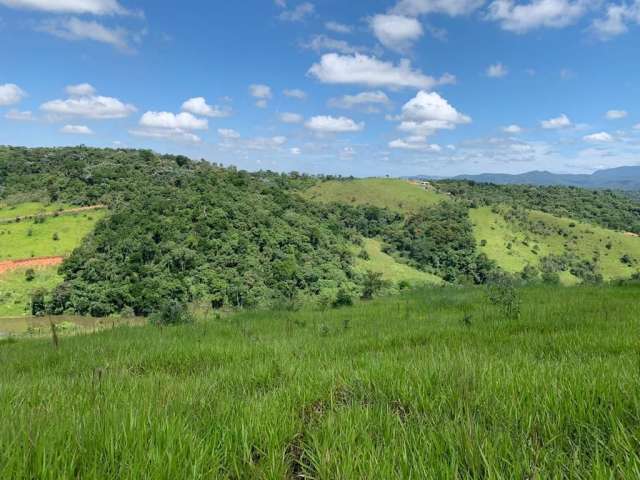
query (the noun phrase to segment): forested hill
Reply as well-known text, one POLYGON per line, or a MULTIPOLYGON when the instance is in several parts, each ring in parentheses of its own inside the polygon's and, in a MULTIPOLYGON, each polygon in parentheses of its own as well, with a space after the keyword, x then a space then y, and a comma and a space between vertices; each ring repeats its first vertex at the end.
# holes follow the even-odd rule
POLYGON ((174 155, 159 155, 147 150, 76 148, 36 148, 0 147, 0 203, 12 205, 28 202, 57 202, 73 206, 107 205, 109 211, 60 268, 64 281, 47 296, 47 307, 51 313, 75 313, 102 316, 127 310, 146 316, 172 302, 238 307, 285 306, 289 309, 308 301, 324 306, 348 304, 352 299, 407 287, 406 276, 435 282, 480 283, 505 272, 532 280, 558 281, 560 274, 585 282, 631 276, 640 266, 640 245, 621 232, 640 232, 640 206, 636 201, 613 192, 557 187, 496 186, 463 181, 438 181, 429 189, 401 180, 352 180, 268 172, 251 173, 174 155), (403 272, 404 277, 383 277, 389 270, 403 272), (479 228, 484 221, 492 223, 487 233, 479 228), (590 225, 606 228, 593 233, 590 225))

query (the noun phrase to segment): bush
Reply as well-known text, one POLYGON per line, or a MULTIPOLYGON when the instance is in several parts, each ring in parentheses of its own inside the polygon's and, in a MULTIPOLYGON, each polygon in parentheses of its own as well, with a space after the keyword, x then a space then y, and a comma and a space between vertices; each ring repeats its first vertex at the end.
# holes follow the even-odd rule
POLYGON ((25 279, 28 283, 29 282, 33 281, 36 277, 36 273, 34 269, 30 268, 25 271, 25 279))
POLYGON ((499 308, 506 318, 511 319, 516 319, 520 317, 521 309, 521 303, 520 296, 513 279, 506 275, 501 275, 492 280, 487 289, 487 296, 491 304, 495 305, 499 308))
POLYGON ((194 319, 190 312, 188 310, 186 305, 175 300, 170 300, 162 305, 159 311, 151 315, 150 320, 152 324, 165 326, 170 325, 177 325, 193 323, 194 319))
POLYGON ((333 303, 333 305, 335 308, 347 306, 353 306, 353 297, 351 293, 345 286, 339 288, 337 293, 336 298, 333 303))

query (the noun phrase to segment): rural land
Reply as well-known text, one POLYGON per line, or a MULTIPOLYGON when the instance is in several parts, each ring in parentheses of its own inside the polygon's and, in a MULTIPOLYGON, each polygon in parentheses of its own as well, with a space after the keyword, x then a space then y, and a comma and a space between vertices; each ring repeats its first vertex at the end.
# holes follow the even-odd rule
POLYGON ((640 306, 640 203, 622 191, 561 186, 501 185, 459 179, 430 181, 386 178, 348 178, 262 171, 253 173, 178 156, 126 149, 0 147, 0 408, 0 478, 636 478, 640 472, 638 319, 640 306))

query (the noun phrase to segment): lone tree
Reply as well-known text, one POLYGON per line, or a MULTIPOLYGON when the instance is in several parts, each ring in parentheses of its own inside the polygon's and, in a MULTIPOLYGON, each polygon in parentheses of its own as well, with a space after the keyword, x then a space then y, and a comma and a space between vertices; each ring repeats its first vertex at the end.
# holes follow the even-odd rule
POLYGON ((371 299, 384 288, 385 283, 382 277, 382 272, 375 272, 368 270, 365 275, 363 283, 363 288, 362 299, 371 299))

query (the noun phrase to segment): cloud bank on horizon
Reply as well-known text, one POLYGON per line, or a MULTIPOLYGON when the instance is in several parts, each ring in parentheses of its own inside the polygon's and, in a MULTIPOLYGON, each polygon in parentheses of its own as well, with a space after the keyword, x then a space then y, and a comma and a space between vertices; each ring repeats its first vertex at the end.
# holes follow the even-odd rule
POLYGON ((189 7, 149 0, 0 0, 0 39, 7 47, 0 82, 0 143, 32 146, 78 144, 139 148, 186 154, 251 170, 264 169, 363 176, 499 172, 516 173, 533 169, 583 173, 601 168, 640 163, 640 63, 636 60, 640 29, 640 0, 390 0, 373 5, 364 0, 328 5, 320 0, 256 0, 204 3, 189 7))

